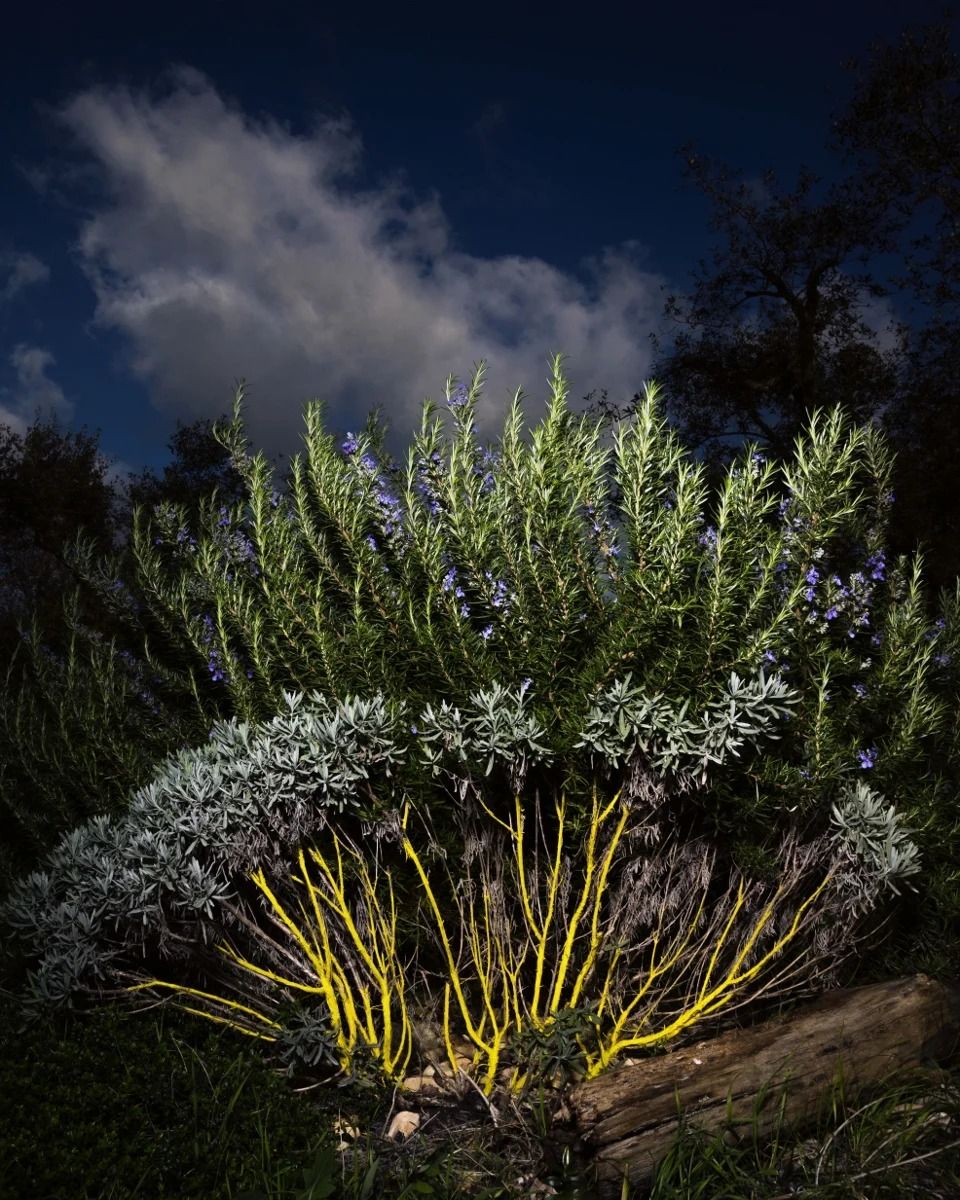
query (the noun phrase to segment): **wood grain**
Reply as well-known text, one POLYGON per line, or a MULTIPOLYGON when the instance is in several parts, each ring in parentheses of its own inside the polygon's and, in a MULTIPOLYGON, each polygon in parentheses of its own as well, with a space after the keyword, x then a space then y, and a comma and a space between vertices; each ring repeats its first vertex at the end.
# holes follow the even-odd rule
POLYGON ((749 1126, 759 1092, 768 1089, 756 1120, 759 1132, 766 1136, 775 1126, 782 1093, 786 1090, 783 1124, 794 1131, 817 1118, 819 1104, 842 1068, 847 1102, 864 1088, 881 1082, 900 1069, 922 1066, 929 1061, 946 1063, 956 1055, 960 1029, 960 986, 918 976, 824 994, 810 1005, 751 1028, 732 1030, 665 1055, 623 1064, 575 1087, 568 1097, 574 1134, 584 1154, 595 1162, 602 1196, 619 1196, 624 1170, 633 1186, 649 1180, 675 1138, 678 1128, 678 1098, 688 1123, 709 1132, 719 1130, 728 1120, 728 1096, 732 1118, 749 1126))

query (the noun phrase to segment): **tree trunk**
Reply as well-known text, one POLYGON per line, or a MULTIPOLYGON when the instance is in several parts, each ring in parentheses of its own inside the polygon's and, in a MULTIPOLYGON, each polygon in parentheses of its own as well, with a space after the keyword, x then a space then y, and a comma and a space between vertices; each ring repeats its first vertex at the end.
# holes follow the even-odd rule
POLYGON ((751 1028, 736 1029, 661 1056, 627 1062, 573 1088, 568 1100, 577 1140, 585 1156, 596 1164, 601 1196, 619 1196, 624 1172, 633 1186, 649 1181, 678 1134, 677 1100, 688 1123, 710 1133, 726 1124, 729 1095, 732 1120, 743 1120, 748 1128, 756 1106, 758 1135, 768 1135, 776 1125, 780 1097, 786 1086, 783 1125, 795 1131, 817 1117, 820 1100, 842 1069, 846 1099, 902 1069, 923 1065, 926 1059, 946 1064, 956 1052, 960 1028, 960 987, 920 976, 826 993, 809 1006, 751 1028), (755 1103, 759 1090, 768 1088, 762 1106, 755 1103))

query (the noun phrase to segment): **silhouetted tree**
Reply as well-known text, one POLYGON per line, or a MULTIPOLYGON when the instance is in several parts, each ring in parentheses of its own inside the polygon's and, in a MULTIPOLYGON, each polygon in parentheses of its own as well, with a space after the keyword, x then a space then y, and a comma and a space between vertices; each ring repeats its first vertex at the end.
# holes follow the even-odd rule
MULTIPOLYGON (((174 457, 159 479, 148 470, 115 489, 105 480, 109 464, 99 452, 97 435, 71 434, 38 422, 22 437, 0 426, 0 599, 0 865, 4 879, 30 868, 66 827, 121 805, 161 756, 206 734, 185 668, 183 649, 154 619, 138 585, 130 535, 133 504, 151 508, 165 501, 183 504, 192 519, 215 487, 228 504, 245 494, 228 454, 210 434, 210 420, 177 429, 169 445, 174 457), (77 536, 82 535, 82 552, 75 550, 77 536)), ((201 708, 217 708, 209 681, 200 675, 201 708)))
MULTIPOLYGON (((802 168, 794 193, 781 194, 770 171, 759 185, 733 184, 727 170, 714 171, 688 146, 681 148, 689 175, 715 204, 711 227, 725 236, 711 269, 701 261, 690 298, 666 297, 665 314, 682 327, 666 353, 656 335, 651 339, 659 355, 650 373, 663 387, 670 417, 684 441, 706 459, 713 479, 740 443, 754 440, 778 457, 788 457, 813 408, 840 404, 858 421, 880 421, 897 455, 889 536, 894 554, 923 547, 929 591, 952 585, 960 572, 960 532, 953 480, 960 457, 960 416, 957 381, 960 370, 960 148, 957 86, 960 76, 946 23, 903 35, 895 47, 874 47, 874 58, 844 116, 833 124, 835 137, 857 160, 857 173, 832 186, 821 203, 810 197, 818 178, 802 168), (891 287, 912 292, 928 306, 922 327, 891 322, 891 347, 880 350, 858 311, 863 299, 891 296, 891 287), (866 267, 873 254, 902 254, 906 273, 883 282, 852 267, 866 267), (904 242, 909 224, 923 204, 939 205, 937 229, 904 242)), ((622 410, 604 397, 587 410, 617 420, 635 411, 638 395, 622 410)))
POLYGON ((661 339, 651 336, 659 354, 650 372, 664 390, 671 418, 686 445, 700 449, 708 459, 723 459, 743 441, 755 441, 779 457, 789 457, 796 437, 816 407, 842 402, 858 421, 869 420, 894 393, 897 384, 898 354, 878 349, 858 310, 865 294, 874 298, 887 293, 869 275, 850 272, 853 260, 865 264, 871 252, 891 251, 894 222, 876 197, 858 197, 839 186, 821 204, 814 204, 808 195, 819 178, 804 169, 793 194, 778 194, 773 172, 766 172, 762 186, 770 198, 757 198, 756 189, 742 183, 733 187, 727 170, 714 171, 688 146, 681 148, 688 172, 716 205, 711 227, 726 236, 726 246, 716 252, 712 272, 701 259, 694 292, 686 302, 668 294, 664 315, 693 332, 679 331, 670 353, 662 353, 661 339))
POLYGON ((216 490, 223 504, 230 506, 245 498, 244 481, 231 463, 229 452, 213 437, 212 428, 217 421, 202 419, 188 425, 180 423, 167 446, 173 457, 159 478, 150 468, 138 474, 130 474, 122 489, 127 528, 132 527, 132 513, 135 506, 141 505, 149 512, 159 503, 166 502, 185 505, 191 515, 198 514, 201 498, 208 497, 216 490))
POLYGON ((6 660, 18 638, 17 625, 35 614, 44 626, 52 631, 62 618, 62 594, 79 580, 64 554, 64 547, 82 530, 102 554, 113 550, 122 518, 117 511, 115 494, 106 477, 110 465, 98 449, 99 434, 73 433, 61 430, 56 420, 38 421, 23 436, 0 424, 0 654, 6 660))
POLYGON ((908 352, 904 380, 896 403, 888 410, 884 422, 898 451, 895 485, 898 497, 890 529, 892 547, 899 553, 921 540, 926 549, 927 577, 934 586, 951 586, 960 572, 960 511, 954 481, 960 460, 960 133, 960 60, 950 47, 952 12, 947 8, 941 23, 906 30, 894 46, 872 45, 870 62, 862 65, 852 59, 847 65, 857 76, 854 96, 845 113, 834 122, 834 147, 858 167, 863 186, 883 195, 898 213, 904 229, 914 219, 936 216, 935 226, 910 240, 912 255, 903 274, 892 280, 925 306, 925 322, 912 339, 908 352))
MULTIPOLYGON (((80 580, 65 551, 78 533, 83 533, 101 555, 113 550, 120 521, 114 492, 107 478, 109 464, 99 451, 98 434, 65 432, 54 419, 37 421, 22 435, 0 424, 0 705, 0 799, 10 796, 15 804, 33 796, 34 779, 21 770, 20 750, 31 738, 17 723, 14 697, 31 655, 23 634, 34 627, 43 641, 46 659, 58 662, 70 637, 64 618, 63 598, 79 586, 80 580)), ((29 860, 36 852, 36 838, 28 820, 16 820, 9 812, 3 823, 3 844, 0 862, 6 869, 29 860)))

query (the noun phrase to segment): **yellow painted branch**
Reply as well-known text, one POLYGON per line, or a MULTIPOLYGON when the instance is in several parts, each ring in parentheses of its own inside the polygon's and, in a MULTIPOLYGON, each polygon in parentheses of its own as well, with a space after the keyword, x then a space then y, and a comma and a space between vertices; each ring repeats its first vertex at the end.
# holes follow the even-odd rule
POLYGON ((569 966, 580 920, 589 900, 595 868, 595 856, 597 836, 601 822, 598 818, 599 814, 596 798, 596 789, 594 789, 594 798, 586 850, 586 864, 583 883, 579 900, 570 920, 559 963, 548 1011, 552 1014, 559 1010, 563 986, 569 966))
POLYGON ((264 873, 262 869, 252 872, 251 879, 266 896, 277 915, 303 950, 314 969, 319 972, 321 969, 319 961, 314 957, 308 944, 300 931, 279 902, 267 883, 264 873))
POLYGON ((140 984, 130 986, 124 990, 133 991, 156 987, 161 987, 206 999, 247 1014, 263 1022, 270 1027, 279 1030, 282 1026, 257 1011, 236 1001, 232 1001, 219 996, 186 986, 174 983, 153 979, 140 984))
POLYGON ((619 1045, 622 1034, 637 1007, 660 975, 671 968, 683 953, 695 930, 705 903, 705 896, 701 896, 701 900, 697 911, 684 936, 667 961, 662 963, 656 961, 660 929, 653 937, 653 945, 651 951, 651 964, 643 984, 630 1003, 622 1010, 605 1042, 601 1047, 600 1056, 597 1061, 596 1070, 600 1070, 610 1062, 617 1052, 608 1048, 619 1045))
POLYGON ((533 996, 530 1007, 530 1017, 535 1026, 539 1026, 540 1020, 539 1007, 545 962, 546 950, 550 935, 559 887, 565 820, 565 797, 561 796, 560 801, 556 805, 558 824, 556 849, 547 887, 547 909, 538 943, 533 996))
POLYGON ((276 1041, 275 1037, 247 1029, 223 1017, 200 1010, 187 1005, 177 1005, 181 1010, 215 1022, 224 1024, 238 1032, 261 1040, 276 1041))
POLYGON ((734 922, 743 905, 744 897, 743 883, 741 879, 738 883, 738 894, 734 906, 711 955, 700 991, 699 999, 702 999, 708 987, 711 975, 734 922))
POLYGON ((404 836, 402 844, 406 854, 412 860, 423 885, 434 919, 435 924, 444 952, 450 974, 450 981, 456 994, 463 1020, 469 1036, 474 1043, 485 1051, 489 1049, 483 1042, 482 1037, 471 1018, 468 1005, 463 991, 459 973, 445 925, 432 888, 421 861, 408 837, 404 836))
POLYGON ((304 870, 302 883, 307 887, 315 919, 315 929, 320 933, 323 949, 323 959, 331 989, 338 988, 340 993, 340 1002, 335 997, 330 1006, 332 1019, 339 1022, 342 1028, 344 1018, 347 1023, 347 1042, 352 1047, 355 1042, 357 1030, 357 1017, 351 989, 344 970, 334 956, 331 945, 326 920, 320 909, 317 890, 308 873, 304 870))
POLYGON ((597 1009, 597 1016, 602 1016, 610 996, 610 991, 615 974, 616 967, 622 955, 622 948, 618 946, 615 950, 608 967, 604 983, 602 987, 597 1009))
POLYGON ((605 897, 606 883, 613 859, 619 846, 629 815, 629 808, 624 804, 618 824, 604 858, 596 884, 590 930, 590 941, 587 955, 575 982, 569 1001, 569 1007, 576 1007, 583 988, 595 968, 600 948, 599 916, 602 904, 605 897))
MULTIPOLYGON (((588 1075, 595 1075, 618 1054, 627 1049, 647 1046, 670 1039, 694 1022, 717 1011, 728 1003, 736 993, 737 987, 755 977, 763 968, 795 935, 804 912, 822 892, 830 878, 829 874, 796 913, 790 929, 760 961, 742 975, 736 975, 733 966, 721 983, 708 995, 700 994, 696 1003, 663 1029, 650 1034, 609 1042, 600 1059, 588 1071, 588 1075)), ((760 930, 767 923, 771 905, 758 923, 760 930)), ((759 934, 759 929, 755 929, 748 945, 753 944, 759 934)), ((737 958, 737 965, 743 962, 747 949, 737 958)), ((729 921, 723 933, 724 938, 729 930, 729 921)))
MULTIPOLYGON (((336 908, 337 913, 343 923, 358 954, 372 976, 377 977, 379 969, 357 929, 347 904, 345 894, 342 889, 342 860, 340 850, 339 840, 334 836, 334 843, 337 855, 338 865, 338 875, 340 882, 340 889, 335 897, 339 902, 336 908)), ((311 856, 323 869, 325 865, 320 855, 315 849, 311 849, 311 856)), ((307 871, 302 849, 299 856, 302 870, 307 871)))
POLYGON ((511 829, 511 839, 514 844, 515 860, 517 864, 520 895, 525 919, 529 930, 536 939, 543 939, 543 927, 539 925, 534 916, 528 891, 528 886, 525 872, 523 838, 524 828, 524 821, 519 794, 515 796, 516 830, 515 835, 511 829))

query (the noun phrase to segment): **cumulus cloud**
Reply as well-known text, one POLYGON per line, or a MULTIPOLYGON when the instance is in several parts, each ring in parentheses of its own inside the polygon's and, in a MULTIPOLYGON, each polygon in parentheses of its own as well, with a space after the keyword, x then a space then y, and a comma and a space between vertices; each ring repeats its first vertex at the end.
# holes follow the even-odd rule
POLYGON ((9 302, 26 287, 45 282, 49 279, 49 269, 42 261, 32 254, 24 252, 20 253, 0 253, 0 302, 9 302))
POLYGON ((21 437, 38 417, 53 418, 62 425, 69 425, 75 408, 58 383, 47 374, 55 362, 54 355, 40 347, 18 344, 8 359, 15 376, 15 385, 0 388, 0 423, 7 425, 21 437))
POLYGON ((459 246, 436 193, 417 199, 398 173, 364 189, 352 184, 362 162, 362 139, 347 117, 320 117, 306 135, 295 134, 275 121, 247 116, 192 68, 177 68, 162 96, 102 87, 77 95, 61 114, 100 176, 104 198, 79 229, 78 255, 97 296, 96 322, 125 335, 131 369, 149 384, 157 408, 188 422, 227 410, 236 378, 247 380, 246 424, 250 439, 270 456, 300 448, 302 402, 317 396, 326 401, 326 431, 358 431, 378 403, 389 425, 388 449, 401 459, 419 427, 422 400, 429 395, 444 411, 443 384, 449 373, 468 384, 477 360, 487 360, 486 382, 475 418, 481 441, 498 437, 515 390, 523 386, 525 425, 535 426, 546 412, 549 355, 567 354, 568 405, 578 411, 588 390, 607 388, 611 399, 625 403, 649 374, 648 332, 660 318, 660 278, 639 267, 642 249, 636 241, 602 249, 583 263, 584 278, 577 278, 538 258, 515 255, 479 258, 459 246))
POLYGON ((896 309, 889 297, 877 297, 870 295, 865 288, 860 290, 857 303, 858 316, 870 335, 875 346, 881 353, 888 353, 897 350, 901 343, 901 338, 898 329, 900 318, 896 309))

